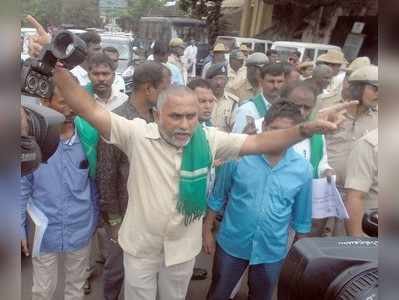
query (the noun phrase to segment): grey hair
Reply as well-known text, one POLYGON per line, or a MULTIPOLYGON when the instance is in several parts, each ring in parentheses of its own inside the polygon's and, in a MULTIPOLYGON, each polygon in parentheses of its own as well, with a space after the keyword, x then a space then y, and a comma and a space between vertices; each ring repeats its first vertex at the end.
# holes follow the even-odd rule
POLYGON ((319 64, 314 68, 312 77, 316 79, 322 78, 327 74, 332 74, 332 72, 333 72, 331 67, 324 64, 319 64))
POLYGON ((195 97, 195 95, 193 91, 187 87, 186 86, 178 85, 172 85, 160 93, 157 99, 156 110, 160 112, 162 108, 169 98, 171 96, 182 96, 189 95, 195 97))

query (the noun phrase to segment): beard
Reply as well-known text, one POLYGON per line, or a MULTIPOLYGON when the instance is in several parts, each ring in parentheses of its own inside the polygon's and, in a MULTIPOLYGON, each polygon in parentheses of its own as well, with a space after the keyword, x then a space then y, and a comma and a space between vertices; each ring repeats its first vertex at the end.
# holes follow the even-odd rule
POLYGON ((186 131, 178 129, 173 132, 172 134, 168 134, 164 131, 160 129, 160 133, 162 138, 169 144, 177 148, 182 148, 188 144, 189 143, 191 139, 191 134, 190 136, 186 141, 182 141, 176 138, 175 134, 185 134, 189 135, 190 133, 186 131))

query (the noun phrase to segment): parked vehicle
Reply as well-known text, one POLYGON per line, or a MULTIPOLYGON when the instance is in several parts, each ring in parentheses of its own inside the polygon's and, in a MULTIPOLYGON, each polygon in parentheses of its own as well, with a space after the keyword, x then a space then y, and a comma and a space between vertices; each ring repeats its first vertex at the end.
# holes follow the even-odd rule
POLYGON ((133 39, 126 35, 117 34, 113 33, 106 32, 101 34, 101 45, 103 48, 109 46, 113 46, 118 50, 119 54, 119 58, 118 67, 116 73, 122 76, 125 82, 126 93, 129 94, 132 92, 134 67, 133 64, 134 57, 133 50, 133 39))
POLYGON ((312 61, 314 64, 316 61, 318 56, 325 53, 329 50, 341 50, 341 48, 337 46, 325 44, 311 43, 302 42, 284 41, 277 41, 272 44, 271 49, 277 50, 282 60, 287 60, 289 55, 298 50, 301 54, 299 61, 301 62, 306 61, 312 61))
POLYGON ((20 32, 20 42, 21 56, 21 60, 24 60, 28 58, 29 57, 28 50, 28 37, 37 33, 35 28, 31 28, 23 27, 20 32))
POLYGON ((218 36, 216 39, 216 43, 223 43, 226 48, 230 51, 235 48, 239 48, 242 44, 246 45, 252 52, 259 52, 266 53, 267 50, 270 49, 271 45, 272 45, 272 41, 268 40, 264 40, 253 38, 246 37, 224 36, 218 36))

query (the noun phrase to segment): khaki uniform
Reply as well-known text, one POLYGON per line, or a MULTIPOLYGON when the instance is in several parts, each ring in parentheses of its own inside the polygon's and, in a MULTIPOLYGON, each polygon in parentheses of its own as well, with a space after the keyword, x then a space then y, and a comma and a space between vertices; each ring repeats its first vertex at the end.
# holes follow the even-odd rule
POLYGON ((259 91, 258 89, 253 88, 249 81, 247 79, 245 75, 245 78, 244 78, 240 80, 236 80, 231 88, 231 93, 238 97, 238 98, 240 102, 245 101, 257 95, 259 91))
POLYGON ((335 171, 337 175, 337 183, 338 187, 343 187, 345 183, 347 160, 355 142, 369 132, 378 127, 378 112, 370 110, 369 111, 359 116, 355 119, 348 114, 347 119, 343 121, 336 133, 332 135, 326 135, 326 140, 328 157, 328 161, 330 165, 335 171))
POLYGON ((364 203, 365 209, 378 208, 378 128, 376 128, 357 142, 354 147, 349 157, 347 167, 347 175, 345 183, 345 188, 359 191, 367 193, 364 203))
POLYGON ((241 67, 237 72, 232 69, 229 64, 228 69, 228 82, 226 86, 226 90, 231 93, 234 94, 234 87, 235 87, 240 84, 244 81, 246 80, 246 76, 247 70, 246 66, 241 67))
POLYGON ((239 98, 229 92, 225 91, 223 96, 218 99, 213 110, 211 118, 212 125, 223 131, 227 132, 231 132, 235 121, 235 108, 238 106, 239 98))

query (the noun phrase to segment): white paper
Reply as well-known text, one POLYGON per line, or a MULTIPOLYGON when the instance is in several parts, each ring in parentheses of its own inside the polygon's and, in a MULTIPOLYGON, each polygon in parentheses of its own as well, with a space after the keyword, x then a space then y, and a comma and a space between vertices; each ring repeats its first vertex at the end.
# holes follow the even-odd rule
POLYGON ((29 214, 32 220, 35 225, 35 231, 33 244, 32 251, 32 257, 36 257, 40 255, 40 250, 44 234, 47 228, 48 224, 48 219, 43 212, 36 207, 32 202, 33 201, 29 201, 27 205, 27 211, 29 214))
POLYGON ((330 217, 336 217, 340 219, 345 219, 349 218, 347 211, 343 202, 340 194, 336 187, 335 181, 337 176, 332 176, 331 183, 328 183, 327 178, 313 179, 313 188, 312 195, 313 193, 312 206, 312 217, 318 219, 330 217))

